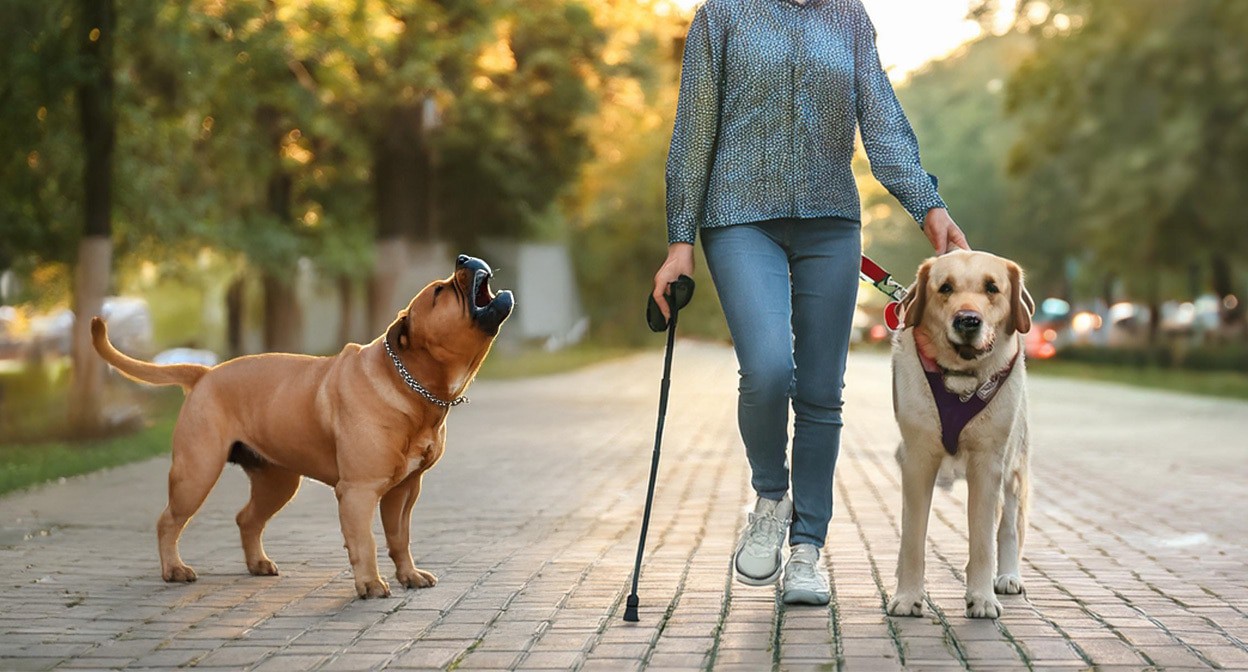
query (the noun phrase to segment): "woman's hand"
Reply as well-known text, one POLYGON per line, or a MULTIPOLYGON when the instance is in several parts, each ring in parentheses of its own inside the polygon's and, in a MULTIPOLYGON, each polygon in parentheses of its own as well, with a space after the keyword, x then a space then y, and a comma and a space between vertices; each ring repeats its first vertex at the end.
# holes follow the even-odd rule
POLYGON ((694 255, 693 245, 689 243, 670 243, 667 258, 654 277, 654 283, 653 296, 665 319, 671 320, 670 309, 664 296, 668 289, 668 285, 678 279, 681 274, 692 277, 694 270, 694 255))
POLYGON ((923 228, 924 232, 938 255, 946 253, 953 247, 957 247, 967 250, 971 249, 965 236, 959 227, 952 219, 945 208, 932 208, 926 214, 923 228))

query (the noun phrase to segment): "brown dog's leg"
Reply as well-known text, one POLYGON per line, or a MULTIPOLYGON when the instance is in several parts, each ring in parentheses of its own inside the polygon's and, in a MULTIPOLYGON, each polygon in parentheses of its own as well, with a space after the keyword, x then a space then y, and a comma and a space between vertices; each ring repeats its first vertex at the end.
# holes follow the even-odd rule
POLYGON ((174 431, 171 467, 168 480, 169 504, 157 521, 158 545, 162 568, 162 578, 169 582, 192 582, 197 579, 196 572, 182 561, 178 547, 180 535, 192 516, 196 513, 222 473, 228 454, 228 444, 208 423, 195 421, 196 412, 189 407, 184 407, 174 431))
POLYGON ((396 569, 396 578, 405 588, 420 588, 434 586, 438 580, 433 574, 415 567, 410 550, 410 532, 411 514, 420 492, 421 475, 414 475, 382 497, 380 507, 382 521, 390 557, 394 562, 396 569))
POLYGON ((284 507, 299 489, 301 479, 300 474, 272 465, 247 469, 247 474, 251 483, 251 499, 235 518, 239 527, 246 564, 250 573, 257 576, 273 576, 278 574, 278 568, 264 552, 262 536, 267 521, 284 507))
POLYGON ((376 555, 377 550, 371 523, 382 493, 389 484, 384 482, 344 482, 340 481, 335 488, 339 506, 340 523, 351 566, 353 570, 355 586, 359 596, 364 598, 377 597, 389 597, 390 591, 388 584, 380 575, 376 555))

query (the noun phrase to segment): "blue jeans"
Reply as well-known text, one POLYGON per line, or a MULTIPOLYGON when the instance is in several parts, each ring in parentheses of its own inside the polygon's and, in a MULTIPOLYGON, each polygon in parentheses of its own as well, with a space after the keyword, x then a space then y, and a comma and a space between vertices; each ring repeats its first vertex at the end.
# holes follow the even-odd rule
POLYGON ((787 462, 789 404, 791 397, 794 414, 792 486, 794 514, 789 543, 824 544, 833 504, 833 475, 839 450, 842 421, 842 387, 856 298, 861 249, 861 224, 836 217, 800 219, 783 219, 703 229, 701 233, 708 266, 724 310, 740 369, 738 422, 752 472, 752 486, 759 496, 779 501, 790 489, 790 472, 787 462))

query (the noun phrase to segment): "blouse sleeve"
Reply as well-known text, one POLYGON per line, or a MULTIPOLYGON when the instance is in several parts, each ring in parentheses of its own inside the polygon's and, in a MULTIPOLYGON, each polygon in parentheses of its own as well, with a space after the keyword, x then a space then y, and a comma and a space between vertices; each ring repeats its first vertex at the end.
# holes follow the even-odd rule
POLYGON ((694 243, 697 229, 704 221, 706 196, 718 127, 720 100, 720 66, 718 54, 714 47, 705 3, 697 11, 688 31, 684 49, 676 116, 666 167, 666 208, 669 244, 679 242, 694 243))
POLYGON ((876 31, 864 8, 859 5, 859 15, 855 25, 855 68, 856 112, 863 141, 873 174, 902 205, 921 226, 929 208, 946 207, 937 190, 935 177, 927 173, 921 166, 917 139, 906 117, 880 61, 875 43, 876 31))

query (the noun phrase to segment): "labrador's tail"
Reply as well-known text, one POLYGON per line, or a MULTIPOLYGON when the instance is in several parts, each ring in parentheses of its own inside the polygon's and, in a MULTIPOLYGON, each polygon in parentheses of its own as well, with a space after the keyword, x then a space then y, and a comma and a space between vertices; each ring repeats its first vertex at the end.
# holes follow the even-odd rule
POLYGON ((210 368, 197 364, 181 364, 161 365, 134 359, 116 350, 108 339, 106 323, 99 317, 94 317, 91 322, 91 331, 93 346, 100 356, 124 375, 136 381, 156 385, 179 385, 188 392, 210 368))

